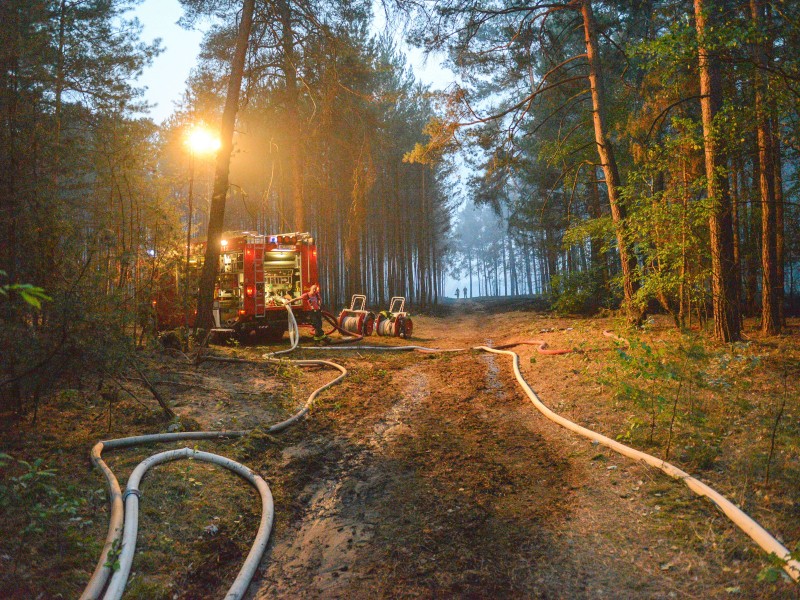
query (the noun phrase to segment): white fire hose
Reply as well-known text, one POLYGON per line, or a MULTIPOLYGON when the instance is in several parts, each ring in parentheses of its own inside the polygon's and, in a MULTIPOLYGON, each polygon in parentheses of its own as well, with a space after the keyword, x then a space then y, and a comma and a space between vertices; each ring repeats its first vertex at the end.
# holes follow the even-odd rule
MULTIPOLYGON (((264 480, 244 466, 222 456, 186 448, 164 452, 152 456, 140 463, 130 476, 124 500, 116 477, 100 456, 104 448, 119 448, 148 443, 195 439, 215 439, 245 436, 250 431, 221 431, 217 432, 190 432, 139 436, 99 442, 91 451, 92 461, 107 479, 112 507, 108 535, 100 559, 81 600, 98 599, 113 569, 107 564, 109 552, 121 538, 120 568, 111 578, 104 600, 118 600, 123 593, 134 555, 138 527, 139 481, 150 467, 167 461, 189 458, 211 462, 228 468, 246 479, 258 489, 262 499, 262 518, 253 546, 235 581, 225 596, 225 600, 238 600, 243 596, 267 545, 273 519, 272 496, 264 480)), ((664 472, 672 478, 681 480, 696 494, 706 497, 719 507, 730 520, 767 552, 781 558, 785 572, 796 582, 800 579, 800 562, 792 558, 788 549, 739 508, 713 489, 672 464, 618 442, 581 426, 557 414, 544 405, 522 376, 519 366, 519 356, 513 351, 485 346, 453 349, 440 349, 417 346, 351 346, 308 347, 303 349, 335 351, 347 350, 412 351, 427 353, 460 352, 474 350, 511 356, 515 379, 536 408, 548 419, 576 433, 637 461, 641 461, 664 472)), ((305 416, 321 392, 338 383, 346 376, 347 370, 342 366, 327 360, 294 360, 274 358, 296 350, 299 342, 299 328, 291 308, 287 302, 291 348, 264 355, 265 362, 276 364, 291 364, 303 366, 326 366, 339 370, 340 374, 333 380, 313 391, 302 408, 291 417, 270 427, 267 432, 273 433, 284 430, 305 416)), ((247 360, 227 358, 218 360, 229 362, 252 362, 247 360)))
MULTIPOLYGON (((721 509, 728 518, 766 552, 779 558, 783 563, 784 571, 797 583, 800 579, 800 562, 792 557, 789 550, 747 514, 714 489, 670 463, 649 454, 639 451, 579 425, 552 411, 541 401, 523 377, 519 367, 519 356, 513 351, 485 346, 477 346, 470 348, 448 349, 439 349, 416 346, 330 346, 318 348, 305 348, 317 350, 355 350, 408 351, 413 350, 427 353, 438 352, 458 352, 472 349, 511 357, 515 377, 520 386, 536 408, 548 419, 582 436, 598 443, 634 460, 643 462, 662 471, 671 477, 682 481, 699 496, 706 497, 721 509)), ((525 344, 530 342, 521 342, 509 346, 525 344)))
POLYGON ((648 454, 634 449, 579 425, 557 414, 544 405, 522 376, 519 367, 519 356, 512 351, 495 349, 478 345, 477 349, 497 354, 504 354, 512 357, 514 373, 515 377, 525 393, 534 405, 545 417, 582 436, 592 440, 636 461, 641 461, 662 471, 674 479, 682 480, 691 490, 700 496, 704 496, 719 507, 730 520, 769 554, 773 554, 784 561, 784 570, 796 583, 800 577, 800 562, 792 558, 788 549, 744 512, 715 490, 672 464, 648 454))
POLYGON ((235 580, 225 596, 226 600, 239 599, 244 595, 266 548, 273 521, 274 511, 273 500, 269 487, 262 478, 241 464, 219 455, 186 448, 157 453, 138 464, 132 473, 127 483, 125 495, 125 519, 119 565, 119 569, 113 574, 104 598, 110 600, 118 600, 122 596, 130 571, 135 551, 138 528, 139 499, 140 493, 139 484, 146 471, 151 467, 165 462, 188 458, 208 462, 222 466, 234 472, 250 482, 259 492, 262 502, 262 514, 259 528, 251 549, 235 580))
MULTIPOLYGON (((123 496, 117 478, 102 458, 103 449, 122 448, 144 444, 188 440, 237 438, 247 435, 250 431, 213 431, 209 432, 187 432, 145 435, 98 442, 91 450, 91 461, 105 476, 110 496, 111 512, 107 537, 97 565, 80 600, 117 600, 122 596, 134 556, 138 527, 139 483, 145 472, 151 467, 164 462, 186 458, 201 460, 228 468, 249 481, 260 493, 262 500, 262 514, 261 523, 252 548, 236 579, 225 596, 225 600, 237 600, 242 598, 254 574, 268 541, 273 519, 273 503, 269 488, 262 478, 243 465, 218 455, 186 448, 159 453, 146 459, 135 468, 129 479, 123 496), (119 569, 114 573, 108 555, 119 545, 119 569), (111 581, 103 596, 103 591, 110 577, 111 581)), ((291 345, 290 349, 268 354, 265 362, 276 364, 290 364, 304 366, 328 366, 341 372, 336 378, 313 391, 301 409, 287 419, 269 427, 267 433, 280 432, 302 419, 308 412, 320 393, 341 381, 348 372, 344 367, 328 360, 294 360, 271 358, 277 355, 293 351, 299 343, 299 329, 291 307, 287 304, 291 345)), ((236 359, 220 359, 229 362, 250 362, 236 359)))

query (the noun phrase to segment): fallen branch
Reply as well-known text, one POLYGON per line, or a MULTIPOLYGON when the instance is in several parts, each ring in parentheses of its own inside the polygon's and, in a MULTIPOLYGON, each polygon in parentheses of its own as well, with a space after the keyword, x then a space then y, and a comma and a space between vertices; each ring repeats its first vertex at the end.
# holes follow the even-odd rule
POLYGON ((143 383, 151 393, 157 401, 166 415, 173 420, 176 416, 175 412, 169 407, 161 395, 147 378, 135 362, 131 360, 129 361, 131 365, 141 378, 143 383))
POLYGON ((775 443, 777 433, 784 411, 786 403, 787 389, 788 372, 784 370, 784 391, 782 401, 775 420, 771 435, 770 447, 767 464, 765 481, 765 485, 769 485, 771 463, 774 455, 775 443))
POLYGON ((126 387, 115 377, 109 374, 110 379, 123 391, 127 394, 134 400, 143 407, 148 410, 153 410, 143 402, 131 391, 126 387))
MULTIPOLYGON (((203 385, 195 383, 176 381, 169 379, 163 379, 152 383, 154 386, 161 385, 170 385, 188 387, 200 389, 206 391, 218 391, 203 385)), ((126 381, 135 382, 146 385, 143 379, 135 377, 125 377, 126 381)))

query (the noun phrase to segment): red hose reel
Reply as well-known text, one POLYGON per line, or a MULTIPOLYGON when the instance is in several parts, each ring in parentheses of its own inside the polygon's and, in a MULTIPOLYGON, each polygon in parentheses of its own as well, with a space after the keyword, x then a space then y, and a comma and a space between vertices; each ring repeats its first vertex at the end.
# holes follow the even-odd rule
POLYGON ((372 334, 375 321, 375 314, 369 311, 365 310, 366 296, 357 294, 352 296, 350 308, 342 310, 338 319, 338 323, 340 328, 359 335, 367 336, 372 334))
POLYGON ((351 299, 351 306, 342 310, 338 318, 338 324, 339 328, 348 332, 363 336, 367 336, 373 333, 380 336, 398 337, 406 339, 411 337, 413 333, 413 322, 409 313, 405 311, 405 297, 391 297, 389 309, 376 314, 366 309, 366 295, 354 294, 351 299))
POLYGON ((377 335, 382 336, 392 336, 407 339, 411 337, 413 333, 413 322, 409 314, 405 310, 405 297, 392 297, 388 311, 382 311, 377 315, 374 328, 377 335))

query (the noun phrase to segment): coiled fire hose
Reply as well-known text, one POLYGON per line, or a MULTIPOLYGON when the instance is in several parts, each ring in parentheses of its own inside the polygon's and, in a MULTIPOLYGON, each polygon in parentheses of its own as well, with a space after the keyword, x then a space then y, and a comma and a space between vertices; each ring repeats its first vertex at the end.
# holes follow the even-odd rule
MULTIPOLYGON (((128 447, 145 444, 177 441, 237 438, 246 435, 251 431, 235 431, 186 432, 144 435, 98 442, 91 450, 91 461, 105 476, 110 495, 111 512, 107 537, 96 567, 80 600, 118 600, 123 594, 134 556, 138 529, 139 483, 147 470, 157 464, 180 459, 196 459, 225 467, 246 479, 258 490, 262 500, 262 514, 260 526, 252 547, 234 582, 225 596, 225 600, 236 600, 242 598, 257 568, 267 544, 273 521, 274 507, 269 488, 262 478, 243 465, 222 456, 187 448, 159 453, 144 460, 136 467, 128 480, 124 495, 114 473, 102 459, 102 450, 128 447), (114 573, 109 556, 112 551, 119 551, 119 567, 114 573), (103 596, 103 590, 110 579, 108 586, 103 596)), ((303 418, 308 412, 320 393, 341 381, 348 372, 344 367, 328 360, 293 360, 273 358, 278 355, 293 351, 299 343, 299 327, 288 303, 290 349, 268 354, 264 362, 276 364, 288 363, 301 366, 324 366, 334 368, 340 372, 336 378, 313 391, 301 409, 285 420, 269 427, 267 433, 275 433, 282 431, 303 418)), ((229 362, 252 362, 239 359, 206 357, 205 359, 229 362)))
MULTIPOLYGON (((132 563, 136 539, 139 495, 138 484, 147 469, 157 464, 182 458, 194 458, 225 466, 250 481, 258 490, 262 499, 262 519, 254 544, 236 579, 226 595, 226 600, 242 598, 268 543, 274 512, 270 491, 263 479, 242 465, 218 455, 187 449, 163 452, 150 457, 138 465, 128 481, 124 502, 117 479, 100 456, 104 447, 117 448, 147 443, 194 439, 208 439, 244 436, 248 431, 194 432, 149 435, 99 442, 92 450, 92 462, 106 477, 111 497, 112 511, 106 543, 94 573, 81 599, 97 599, 112 571, 107 562, 109 552, 123 535, 123 513, 125 523, 119 569, 112 578, 104 599, 117 599, 121 597, 132 563)), ((780 559, 787 574, 796 582, 800 579, 800 562, 792 558, 788 549, 745 513, 712 488, 672 464, 627 446, 575 423, 557 414, 544 405, 522 376, 519 366, 519 355, 505 348, 521 345, 536 345, 542 354, 565 354, 571 351, 548 349, 545 341, 537 340, 512 343, 495 347, 477 346, 471 348, 441 349, 418 346, 333 346, 304 348, 308 350, 340 350, 413 351, 425 353, 461 352, 472 350, 511 356, 515 379, 536 408, 548 419, 580 435, 634 460, 643 462, 662 471, 671 477, 682 481, 696 494, 706 497, 721 509, 726 516, 764 550, 780 559)), ((269 433, 281 431, 305 416, 319 393, 341 381, 348 372, 343 366, 324 360, 287 360, 274 357, 296 350, 299 342, 299 329, 291 307, 287 304, 291 348, 265 355, 265 362, 328 366, 340 370, 340 376, 312 392, 305 404, 294 416, 268 428, 269 433)), ((214 358, 226 362, 253 362, 234 358, 214 358)), ((606 336, 625 341, 609 332, 603 332, 606 336)))

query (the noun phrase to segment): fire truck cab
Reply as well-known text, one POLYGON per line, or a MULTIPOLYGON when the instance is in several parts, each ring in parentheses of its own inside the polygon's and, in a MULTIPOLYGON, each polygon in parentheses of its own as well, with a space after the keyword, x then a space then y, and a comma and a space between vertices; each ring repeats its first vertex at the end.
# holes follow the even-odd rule
MULTIPOLYGON (((318 283, 317 252, 314 240, 309 233, 292 233, 265 235, 244 231, 223 233, 214 303, 215 333, 232 335, 238 338, 259 337, 275 340, 280 339, 287 330, 288 322, 285 304, 287 300, 297 299, 313 285, 318 283)), ((292 305, 299 324, 309 324, 310 305, 305 301, 292 305)), ((199 243, 194 250, 201 255, 205 249, 205 243, 199 243)))

